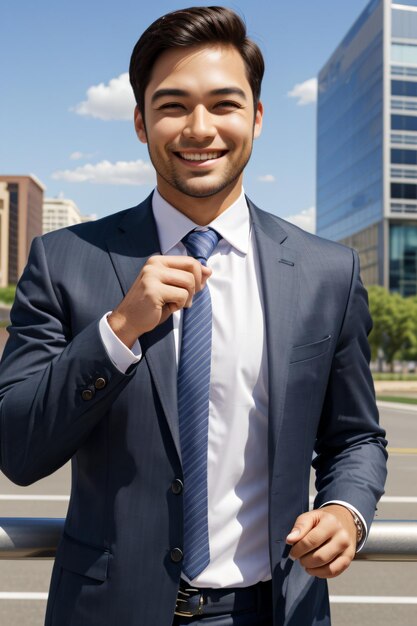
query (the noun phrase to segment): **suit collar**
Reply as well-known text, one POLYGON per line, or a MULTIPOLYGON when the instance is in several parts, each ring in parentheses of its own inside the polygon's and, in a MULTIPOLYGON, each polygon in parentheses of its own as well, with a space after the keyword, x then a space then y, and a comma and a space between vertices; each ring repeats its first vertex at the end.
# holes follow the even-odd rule
POLYGON ((249 212, 253 223, 258 232, 261 236, 265 236, 276 244, 281 244, 285 242, 288 236, 286 231, 275 216, 260 209, 246 196, 246 200, 249 208, 249 212))

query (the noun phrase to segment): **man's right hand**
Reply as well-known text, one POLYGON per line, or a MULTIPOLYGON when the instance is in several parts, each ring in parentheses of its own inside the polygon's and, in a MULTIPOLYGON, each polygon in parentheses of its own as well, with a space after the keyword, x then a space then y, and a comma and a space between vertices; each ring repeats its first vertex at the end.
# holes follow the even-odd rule
POLYGON ((173 313, 185 307, 191 307, 193 295, 203 288, 212 271, 191 256, 166 256, 156 255, 149 258, 142 270, 123 300, 108 317, 108 322, 112 330, 125 345, 130 348, 139 337, 165 321, 173 313))

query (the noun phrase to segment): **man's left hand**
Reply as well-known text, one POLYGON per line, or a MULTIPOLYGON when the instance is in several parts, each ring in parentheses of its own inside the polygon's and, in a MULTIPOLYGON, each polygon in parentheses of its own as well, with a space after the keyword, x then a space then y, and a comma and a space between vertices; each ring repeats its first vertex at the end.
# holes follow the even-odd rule
POLYGON ((298 559, 308 574, 321 578, 331 578, 337 576, 347 569, 356 554, 356 527, 351 513, 345 506, 333 504, 303 514, 298 517, 291 532, 286 539, 287 543, 293 546, 289 555, 294 560, 298 559))

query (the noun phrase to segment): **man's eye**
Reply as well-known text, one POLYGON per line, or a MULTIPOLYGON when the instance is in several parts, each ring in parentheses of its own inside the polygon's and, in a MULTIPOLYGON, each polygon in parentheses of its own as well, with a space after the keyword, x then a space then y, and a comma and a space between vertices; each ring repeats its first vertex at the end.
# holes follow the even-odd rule
POLYGON ((241 108, 241 105, 238 103, 231 101, 223 101, 216 104, 216 107, 225 108, 241 108))
POLYGON ((178 109, 183 108, 183 105, 182 105, 178 103, 165 103, 159 107, 160 111, 162 109, 178 109))

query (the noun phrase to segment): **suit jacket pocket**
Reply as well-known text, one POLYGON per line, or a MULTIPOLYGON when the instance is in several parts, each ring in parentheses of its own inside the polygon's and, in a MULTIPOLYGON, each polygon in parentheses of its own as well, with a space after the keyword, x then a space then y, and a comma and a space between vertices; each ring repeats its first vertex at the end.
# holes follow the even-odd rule
POLYGON ((107 579, 110 552, 107 550, 81 543, 64 534, 60 548, 59 563, 63 569, 103 582, 107 579))
POLYGON ((295 346, 292 350, 290 358, 290 363, 294 363, 296 362, 314 358, 324 353, 328 350, 330 343, 331 335, 329 335, 319 341, 312 343, 305 344, 300 346, 295 346))

